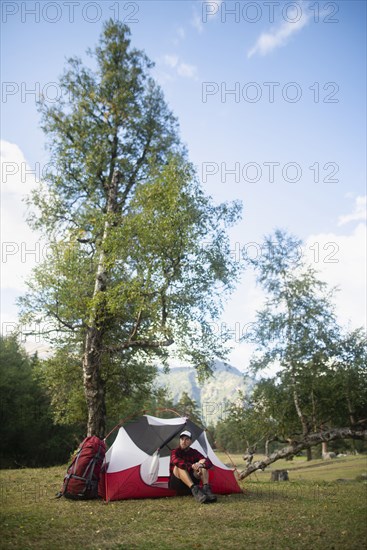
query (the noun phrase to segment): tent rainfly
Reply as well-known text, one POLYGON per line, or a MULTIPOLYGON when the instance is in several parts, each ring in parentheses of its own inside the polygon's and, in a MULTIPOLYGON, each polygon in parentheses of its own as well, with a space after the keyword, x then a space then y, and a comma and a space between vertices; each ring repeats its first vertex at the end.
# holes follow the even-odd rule
POLYGON ((235 477, 234 470, 224 465, 215 454, 209 443, 204 430, 185 417, 179 417, 167 419, 157 418, 149 415, 145 415, 120 427, 114 442, 107 452, 99 483, 99 495, 107 501, 127 499, 152 498, 175 496, 176 492, 168 488, 170 453, 172 449, 178 446, 179 433, 185 429, 189 430, 193 437, 192 447, 196 449, 211 460, 214 466, 209 471, 209 481, 213 492, 217 494, 229 494, 242 492, 235 477))

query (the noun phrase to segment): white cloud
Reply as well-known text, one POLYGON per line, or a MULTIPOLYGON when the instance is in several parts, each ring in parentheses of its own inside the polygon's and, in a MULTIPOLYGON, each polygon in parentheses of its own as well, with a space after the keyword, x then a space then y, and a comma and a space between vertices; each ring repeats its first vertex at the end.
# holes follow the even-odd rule
POLYGON ((191 64, 186 63, 180 60, 178 56, 174 55, 167 54, 163 56, 163 63, 170 68, 175 70, 176 74, 181 77, 193 79, 197 79, 198 70, 196 66, 191 64))
POLYGON ((191 21, 191 25, 201 34, 203 31, 203 24, 201 15, 196 11, 195 10, 191 21))
POLYGON ((180 26, 181 27, 176 28, 175 35, 172 41, 175 46, 179 46, 182 41, 186 38, 186 32, 184 27, 180 26))
POLYGON ((278 47, 286 45, 291 36, 301 30, 309 22, 311 15, 299 6, 299 12, 296 11, 297 7, 294 7, 294 12, 293 16, 290 10, 287 16, 288 20, 284 21, 279 25, 268 32, 261 33, 259 37, 252 48, 248 52, 246 57, 250 58, 257 53, 263 56, 268 54, 278 47))
POLYGON ((22 292, 24 288, 24 278, 28 276, 35 265, 41 261, 43 250, 39 235, 31 231, 26 221, 24 197, 36 186, 42 169, 39 165, 31 169, 19 147, 15 144, 1 140, 1 277, 1 285, 2 289, 6 288, 22 292))
POLYGON ((165 55, 163 59, 165 64, 170 67, 173 68, 177 66, 179 60, 178 56, 174 55, 165 55))
POLYGON ((32 269, 41 263, 47 255, 47 247, 36 232, 32 232, 26 221, 24 198, 36 187, 42 175, 42 167, 38 162, 34 167, 30 167, 23 153, 17 144, 1 141, 0 144, 1 154, 1 260, 0 266, 1 272, 1 315, 0 332, 6 336, 15 332, 20 334, 20 339, 28 353, 38 352, 41 357, 45 356, 50 352, 50 348, 43 340, 35 324, 29 325, 19 325, 18 308, 15 300, 25 292, 25 280, 30 276, 32 269), (25 333, 37 329, 34 335, 25 337, 25 333))
POLYGON ((367 297, 366 292, 367 275, 366 270, 367 260, 366 256, 367 240, 366 225, 360 222, 349 235, 341 235, 330 232, 309 236, 305 244, 306 257, 319 273, 319 278, 327 283, 331 287, 337 287, 341 290, 335 294, 336 311, 340 324, 354 328, 367 325, 366 310, 367 297))
POLYGON ((186 34, 185 31, 186 30, 182 27, 179 27, 177 30, 177 34, 180 39, 184 39, 186 34))
POLYGON ((354 211, 350 214, 340 216, 338 220, 338 225, 341 226, 351 222, 367 221, 367 196, 358 196, 356 199, 355 207, 354 211))
POLYGON ((181 76, 194 79, 197 77, 197 68, 196 66, 184 63, 180 63, 177 68, 177 73, 181 76))
POLYGON ((39 177, 41 169, 39 165, 32 168, 28 164, 20 148, 15 144, 2 140, 1 139, 0 144, 1 183, 1 192, 3 196, 10 195, 20 197, 22 197, 29 192, 33 186, 34 188, 35 178, 39 177))

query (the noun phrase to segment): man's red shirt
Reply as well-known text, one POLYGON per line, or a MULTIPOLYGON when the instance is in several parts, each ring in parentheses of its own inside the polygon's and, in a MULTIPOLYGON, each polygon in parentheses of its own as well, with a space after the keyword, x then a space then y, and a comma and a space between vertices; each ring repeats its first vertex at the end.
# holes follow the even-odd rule
POLYGON ((198 451, 189 446, 187 449, 182 449, 179 447, 171 451, 170 464, 170 475, 171 475, 175 466, 181 469, 186 470, 190 473, 193 471, 192 466, 195 463, 203 459, 205 459, 204 467, 207 469, 211 468, 213 465, 209 458, 206 458, 198 451))

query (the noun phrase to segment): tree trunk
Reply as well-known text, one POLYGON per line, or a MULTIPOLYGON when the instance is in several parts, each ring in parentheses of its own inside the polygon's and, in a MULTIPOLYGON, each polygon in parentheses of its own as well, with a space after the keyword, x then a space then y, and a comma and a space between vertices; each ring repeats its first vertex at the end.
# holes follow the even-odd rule
POLYGON ((269 446, 270 442, 268 438, 265 443, 265 455, 268 456, 269 456, 269 446))
POLYGON ((275 470, 272 472, 271 473, 271 481, 289 481, 289 475, 287 470, 283 469, 279 470, 275 470))
POLYGON ((84 389, 88 413, 87 436, 95 435, 103 439, 105 432, 105 422, 106 414, 104 381, 101 376, 101 359, 103 351, 103 339, 107 320, 105 308, 105 298, 104 294, 107 288, 108 274, 106 244, 110 229, 114 224, 113 215, 117 210, 117 194, 119 174, 116 170, 112 176, 108 189, 107 202, 107 213, 101 245, 93 295, 93 307, 91 311, 85 341, 84 353, 82 361, 84 389))
POLYGON ((367 429, 361 426, 357 428, 355 427, 351 428, 349 427, 337 428, 316 433, 309 434, 297 442, 295 439, 290 445, 273 453, 265 459, 253 462, 248 460, 248 456, 243 458, 248 462, 244 471, 239 472, 239 478, 244 479, 259 469, 263 470, 268 466, 278 460, 293 456, 303 450, 319 444, 323 442, 326 442, 343 439, 362 440, 367 440, 367 429))
MULTIPOLYGON (((302 429, 303 437, 306 437, 310 431, 307 419, 303 413, 300 404, 297 391, 296 388, 296 383, 294 377, 292 381, 293 385, 293 398, 298 417, 299 417, 301 423, 302 429)), ((312 459, 312 452, 310 447, 309 446, 306 450, 307 461, 311 461, 312 459)))
MULTIPOLYGON (((355 412, 353 406, 352 408, 352 404, 349 393, 349 390, 347 390, 346 398, 349 416, 350 423, 352 426, 356 423, 355 412)), ((352 446, 354 454, 358 454, 358 452, 354 441, 353 440, 352 445, 352 446)))
POLYGON ((106 415, 104 382, 101 378, 100 371, 100 360, 101 354, 102 336, 96 328, 88 328, 85 344, 85 352, 83 358, 83 373, 84 389, 88 412, 87 435, 90 436, 95 435, 103 439, 105 433, 105 419, 106 415))
POLYGON ((348 392, 346 398, 348 409, 349 417, 351 425, 353 425, 356 423, 355 414, 354 410, 352 406, 350 397, 348 392))

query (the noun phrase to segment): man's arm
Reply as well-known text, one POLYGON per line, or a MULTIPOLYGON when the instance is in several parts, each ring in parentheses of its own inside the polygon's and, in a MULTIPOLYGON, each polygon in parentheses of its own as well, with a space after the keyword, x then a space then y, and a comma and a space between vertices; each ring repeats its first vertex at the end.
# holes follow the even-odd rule
POLYGON ((203 456, 200 452, 195 449, 192 450, 195 452, 196 456, 195 458, 196 462, 201 464, 207 469, 209 469, 213 467, 213 464, 209 458, 203 456))
POLYGON ((192 464, 185 461, 182 457, 178 456, 177 455, 175 448, 171 453, 171 463, 179 468, 184 470, 191 471, 192 469, 192 464))

